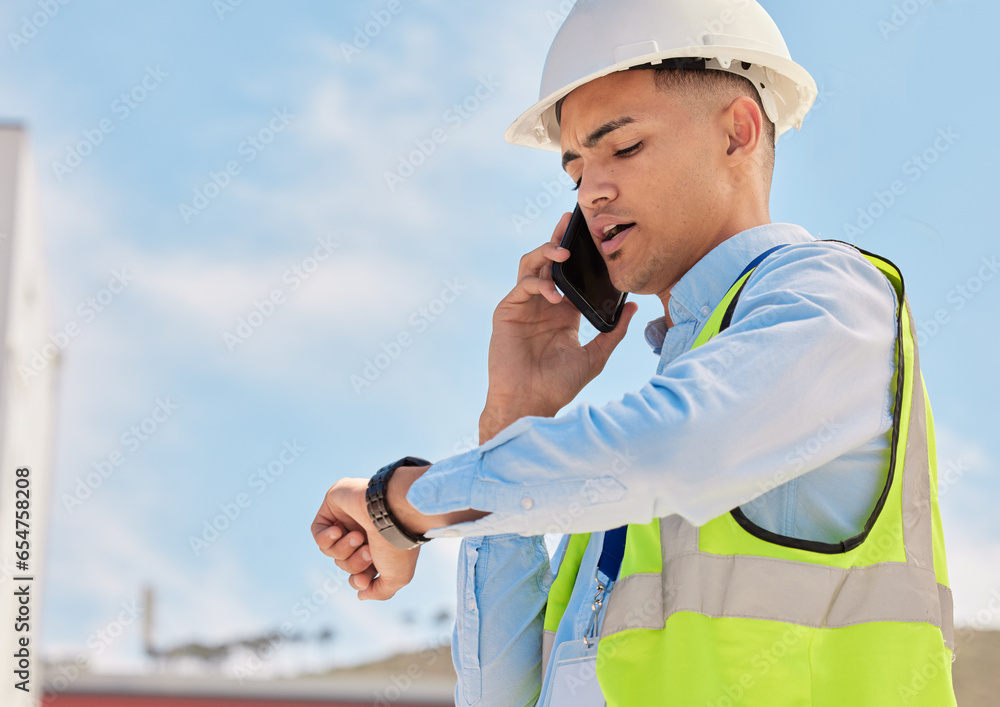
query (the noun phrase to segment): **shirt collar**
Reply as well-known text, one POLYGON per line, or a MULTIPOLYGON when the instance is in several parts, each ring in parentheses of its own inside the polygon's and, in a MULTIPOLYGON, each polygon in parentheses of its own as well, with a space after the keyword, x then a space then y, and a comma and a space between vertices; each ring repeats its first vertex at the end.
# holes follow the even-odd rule
MULTIPOLYGON (((668 309, 674 326, 695 321, 697 329, 704 324, 744 269, 755 258, 776 245, 808 242, 816 239, 800 226, 789 224, 767 224, 740 232, 720 244, 701 259, 671 288, 668 309)), ((659 356, 667 330, 666 317, 661 317, 648 323, 645 330, 645 340, 659 356)))

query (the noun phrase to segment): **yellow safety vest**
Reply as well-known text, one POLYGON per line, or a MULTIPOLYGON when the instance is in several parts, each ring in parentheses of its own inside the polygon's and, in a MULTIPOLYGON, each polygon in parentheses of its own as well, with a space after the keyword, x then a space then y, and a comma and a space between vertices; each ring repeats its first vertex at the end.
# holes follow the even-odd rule
MULTIPOLYGON (((936 456, 932 416, 919 370, 916 335, 900 272, 889 260, 861 251, 894 286, 898 299, 894 422, 887 484, 862 534, 838 544, 795 540, 758 528, 737 509, 698 528, 675 515, 628 527, 621 572, 607 605, 598 646, 597 677, 609 707, 657 705, 688 707, 777 707, 805 705, 821 707, 955 706, 952 683, 953 619, 937 493, 936 456)), ((570 597, 590 534, 572 535, 550 594, 544 620, 549 645, 570 597)), ((700 346, 727 326, 739 294, 751 273, 747 273, 733 286, 711 316, 692 348, 700 346)))

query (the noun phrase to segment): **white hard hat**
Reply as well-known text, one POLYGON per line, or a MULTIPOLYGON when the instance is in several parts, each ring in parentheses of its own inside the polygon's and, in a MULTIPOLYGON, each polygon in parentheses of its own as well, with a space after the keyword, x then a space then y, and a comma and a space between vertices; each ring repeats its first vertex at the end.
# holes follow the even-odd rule
POLYGON ((704 58, 706 68, 727 71, 746 77, 756 86, 768 117, 776 126, 776 137, 792 127, 799 127, 818 94, 815 82, 806 70, 794 62, 774 21, 755 0, 578 0, 553 40, 543 71, 539 101, 521 116, 507 129, 505 139, 513 144, 555 151, 560 150, 560 132, 555 113, 555 104, 579 86, 608 74, 644 64, 657 64, 673 58, 704 58))

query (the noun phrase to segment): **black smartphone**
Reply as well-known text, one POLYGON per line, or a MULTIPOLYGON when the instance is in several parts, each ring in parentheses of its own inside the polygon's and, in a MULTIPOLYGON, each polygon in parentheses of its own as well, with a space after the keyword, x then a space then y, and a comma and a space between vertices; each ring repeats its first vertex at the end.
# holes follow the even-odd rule
POLYGON ((610 332, 618 322, 628 294, 619 291, 613 285, 604 259, 593 239, 581 209, 577 206, 559 245, 571 251, 569 259, 562 263, 554 262, 552 266, 552 277, 559 289, 581 312, 595 328, 602 332, 610 332))

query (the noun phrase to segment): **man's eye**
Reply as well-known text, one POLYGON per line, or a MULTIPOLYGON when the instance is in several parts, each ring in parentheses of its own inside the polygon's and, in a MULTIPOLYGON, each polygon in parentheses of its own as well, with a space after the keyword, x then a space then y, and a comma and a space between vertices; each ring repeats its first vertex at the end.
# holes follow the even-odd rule
POLYGON ((632 154, 642 147, 643 143, 642 140, 634 145, 616 152, 614 156, 621 157, 626 157, 632 154))
POLYGON ((577 191, 580 187, 582 183, 582 177, 576 181, 575 185, 572 189, 572 191, 577 191))

